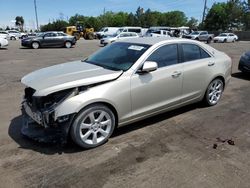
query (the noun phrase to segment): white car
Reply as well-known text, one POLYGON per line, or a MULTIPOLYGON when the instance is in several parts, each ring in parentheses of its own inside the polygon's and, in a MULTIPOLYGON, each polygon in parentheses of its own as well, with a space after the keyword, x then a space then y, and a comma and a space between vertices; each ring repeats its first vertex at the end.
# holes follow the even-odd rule
POLYGON ((234 42, 238 40, 238 36, 232 33, 221 33, 221 34, 214 38, 214 43, 219 42, 224 42, 222 43, 229 42, 234 42))
POLYGON ((0 31, 0 37, 5 38, 9 40, 18 40, 18 37, 17 37, 13 34, 8 33, 7 31, 0 31))
POLYGON ((27 35, 26 33, 23 33, 16 30, 8 30, 7 32, 10 36, 10 40, 14 40, 21 39, 25 38, 27 35))
POLYGON ((8 41, 6 37, 4 38, 0 37, 0 48, 6 48, 8 45, 8 41))
POLYGON ((117 34, 110 37, 106 37, 100 40, 100 44, 104 45, 104 46, 108 44, 112 43, 116 41, 119 41, 125 39, 135 38, 139 38, 139 35, 137 33, 133 32, 124 32, 117 34))

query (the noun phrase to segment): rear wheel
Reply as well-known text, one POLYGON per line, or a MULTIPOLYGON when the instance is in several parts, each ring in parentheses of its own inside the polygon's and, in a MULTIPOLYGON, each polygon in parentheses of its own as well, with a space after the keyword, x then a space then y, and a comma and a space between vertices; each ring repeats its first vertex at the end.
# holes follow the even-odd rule
POLYGON ((88 41, 89 40, 93 40, 94 38, 94 34, 92 33, 88 33, 87 36, 88 41))
POLYGON ((40 46, 41 45, 37 42, 33 42, 31 46, 32 46, 33 49, 38 49, 40 46))
POLYGON ((216 79, 214 79, 209 85, 206 92, 204 99, 205 104, 209 106, 213 106, 217 104, 221 97, 223 92, 224 86, 224 84, 222 80, 218 78, 216 79))
POLYGON ((71 48, 72 47, 72 43, 70 41, 66 41, 65 44, 66 49, 67 48, 71 48))
POLYGON ((115 117, 113 113, 107 106, 100 104, 95 104, 88 107, 79 113, 73 123, 71 129, 71 136, 73 141, 80 146, 84 148, 93 148, 98 146, 106 142, 113 132, 115 127, 115 117))
POLYGON ((80 39, 81 35, 78 33, 74 33, 73 35, 78 41, 80 39))
POLYGON ((10 40, 16 40, 16 37, 12 36, 11 35, 10 40))

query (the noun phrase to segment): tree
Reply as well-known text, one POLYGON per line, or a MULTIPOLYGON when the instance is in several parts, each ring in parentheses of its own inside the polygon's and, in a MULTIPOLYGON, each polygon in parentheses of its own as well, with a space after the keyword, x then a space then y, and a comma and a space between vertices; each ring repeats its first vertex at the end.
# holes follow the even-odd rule
POLYGON ((49 23, 45 25, 41 26, 41 30, 42 32, 49 31, 63 31, 65 27, 67 27, 69 25, 68 22, 61 20, 55 20, 57 21, 53 21, 52 23, 49 23))
POLYGON ((186 17, 184 12, 178 11, 173 11, 165 13, 163 15, 163 23, 160 24, 163 25, 173 27, 179 27, 185 25, 186 25, 187 21, 187 17, 186 17))
POLYGON ((186 26, 187 26, 192 29, 196 29, 198 25, 198 20, 193 17, 192 16, 188 22, 187 22, 186 26))
POLYGON ((208 30, 222 30, 237 29, 241 29, 244 16, 243 5, 240 0, 229 0, 228 2, 224 3, 214 3, 208 13, 205 19, 204 24, 204 28, 208 30))
POLYGON ((17 16, 15 19, 15 24, 18 28, 19 26, 19 30, 20 28, 22 32, 23 30, 24 22, 24 18, 21 16, 17 16))

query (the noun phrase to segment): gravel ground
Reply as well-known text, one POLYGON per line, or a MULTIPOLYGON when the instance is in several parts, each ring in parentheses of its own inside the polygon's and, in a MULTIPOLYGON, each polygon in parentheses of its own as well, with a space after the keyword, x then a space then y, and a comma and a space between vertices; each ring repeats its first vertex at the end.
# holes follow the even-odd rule
POLYGON ((250 102, 249 98, 250 90, 250 78, 238 73, 237 68, 240 55, 245 51, 250 49, 250 42, 239 42, 231 44, 211 44, 216 48, 227 53, 233 60, 233 77, 219 104, 215 107, 205 108, 198 104, 192 105, 123 127, 118 129, 108 143, 95 149, 89 150, 82 150, 71 142, 63 147, 58 145, 40 144, 21 136, 20 129, 22 121, 20 115, 20 104, 24 88, 20 82, 21 77, 30 72, 40 68, 69 61, 81 59, 95 51, 99 48, 98 41, 90 41, 80 40, 75 47, 70 49, 58 48, 33 50, 20 47, 20 41, 11 41, 8 50, 0 49, 0 118, 1 122, 0 131, 0 187, 94 187, 185 187, 196 188, 205 187, 250 187, 250 102), (231 142, 228 143, 226 139, 231 139, 235 145, 231 142), (215 143, 217 148, 213 149, 215 143))

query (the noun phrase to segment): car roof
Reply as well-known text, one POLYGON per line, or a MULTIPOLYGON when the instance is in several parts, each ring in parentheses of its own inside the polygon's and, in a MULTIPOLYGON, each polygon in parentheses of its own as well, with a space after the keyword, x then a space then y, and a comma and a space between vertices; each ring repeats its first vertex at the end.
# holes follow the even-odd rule
POLYGON ((124 42, 140 44, 152 45, 162 42, 166 41, 171 42, 177 41, 182 42, 194 42, 193 40, 187 39, 173 38, 175 37, 170 38, 162 37, 141 37, 139 38, 127 39, 123 39, 122 42, 124 42))

